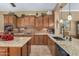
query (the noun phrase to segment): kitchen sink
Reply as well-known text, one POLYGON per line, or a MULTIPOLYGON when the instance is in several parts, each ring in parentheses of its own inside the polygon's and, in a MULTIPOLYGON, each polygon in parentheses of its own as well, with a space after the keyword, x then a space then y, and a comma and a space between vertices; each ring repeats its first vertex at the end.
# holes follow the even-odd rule
POLYGON ((65 41, 63 38, 59 37, 52 37, 55 39, 61 41, 65 41))

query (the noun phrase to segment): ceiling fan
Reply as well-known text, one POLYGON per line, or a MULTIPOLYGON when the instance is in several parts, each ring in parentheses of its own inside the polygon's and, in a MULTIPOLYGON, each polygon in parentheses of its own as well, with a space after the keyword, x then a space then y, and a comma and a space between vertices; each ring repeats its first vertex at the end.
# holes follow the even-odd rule
POLYGON ((12 7, 16 7, 17 6, 13 3, 10 3, 12 7))

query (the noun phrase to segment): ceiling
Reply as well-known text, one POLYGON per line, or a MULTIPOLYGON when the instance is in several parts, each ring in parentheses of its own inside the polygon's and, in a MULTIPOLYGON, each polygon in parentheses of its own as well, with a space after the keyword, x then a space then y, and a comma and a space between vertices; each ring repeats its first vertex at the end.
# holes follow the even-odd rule
POLYGON ((12 7, 10 3, 0 3, 0 11, 50 11, 54 9, 56 5, 56 3, 15 3, 16 7, 12 7))
MULTIPOLYGON (((70 6, 70 10, 73 11, 79 11, 79 3, 71 3, 70 6)), ((67 4, 63 9, 63 10, 68 11, 69 9, 69 4, 67 4)))

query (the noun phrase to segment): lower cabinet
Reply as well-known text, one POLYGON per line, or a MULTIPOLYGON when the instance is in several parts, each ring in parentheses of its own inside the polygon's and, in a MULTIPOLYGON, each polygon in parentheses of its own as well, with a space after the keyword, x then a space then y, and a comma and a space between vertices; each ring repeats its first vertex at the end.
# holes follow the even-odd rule
POLYGON ((51 39, 49 37, 48 42, 48 46, 52 56, 69 56, 69 54, 62 48, 51 39))
POLYGON ((31 52, 31 39, 27 44, 27 56, 29 56, 31 52))
POLYGON ((0 47, 0 56, 26 56, 30 55, 31 49, 31 42, 30 41, 28 42, 22 47, 0 47))
POLYGON ((32 45, 47 45, 48 43, 48 35, 33 35, 31 42, 32 45))
POLYGON ((48 38, 48 46, 51 53, 51 55, 55 56, 56 54, 56 48, 55 43, 52 39, 48 38))
POLYGON ((69 56, 69 54, 62 48, 57 44, 56 45, 56 56, 69 56))
POLYGON ((4 47, 0 47, 0 56, 7 56, 8 54, 8 48, 4 47))

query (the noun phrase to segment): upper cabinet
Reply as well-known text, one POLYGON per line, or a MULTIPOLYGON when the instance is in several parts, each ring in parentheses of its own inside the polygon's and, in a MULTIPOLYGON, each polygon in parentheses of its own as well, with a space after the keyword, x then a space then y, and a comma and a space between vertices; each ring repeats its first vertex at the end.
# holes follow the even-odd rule
POLYGON ((49 19, 47 15, 45 16, 43 16, 43 27, 48 27, 49 21, 49 19))
POLYGON ((29 16, 25 16, 24 18, 25 22, 24 21, 25 26, 30 25, 30 17, 29 16))
POLYGON ((26 16, 24 17, 19 17, 17 20, 17 26, 20 27, 27 27, 29 25, 34 26, 35 22, 34 24, 35 20, 34 22, 35 18, 34 16, 26 16))
POLYGON ((35 22, 35 16, 29 16, 29 24, 33 26, 34 26, 35 22))
POLYGON ((14 25, 12 26, 16 27, 16 16, 14 15, 4 15, 4 25, 14 25))
POLYGON ((48 16, 49 22, 49 27, 54 27, 54 15, 50 15, 48 16))
POLYGON ((28 27, 29 25, 34 27, 35 28, 39 30, 43 30, 41 29, 46 28, 50 27, 54 28, 54 15, 47 15, 36 17, 34 15, 30 15, 21 17, 17 17, 14 15, 4 15, 4 24, 6 25, 10 24, 16 27, 28 27))

